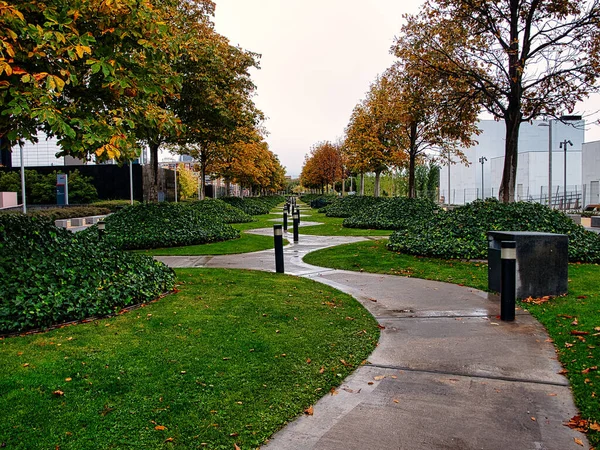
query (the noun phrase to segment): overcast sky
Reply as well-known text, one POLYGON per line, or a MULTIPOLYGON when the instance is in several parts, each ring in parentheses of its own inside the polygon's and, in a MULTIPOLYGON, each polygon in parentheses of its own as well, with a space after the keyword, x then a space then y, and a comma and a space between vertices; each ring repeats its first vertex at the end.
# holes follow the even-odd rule
MULTIPOLYGON (((354 107, 365 94, 374 78, 391 65, 395 58, 388 52, 401 26, 403 13, 417 13, 420 0, 375 0, 368 2, 361 0, 216 0, 215 30, 230 39, 233 45, 261 54, 260 70, 252 70, 252 77, 257 86, 256 105, 267 115, 266 127, 270 134, 267 138, 270 148, 277 155, 290 176, 298 177, 306 154, 315 143, 327 140, 333 141, 342 136, 354 107)), ((586 133, 586 141, 600 140, 600 127, 591 125, 586 133)), ((600 104, 596 96, 595 101, 588 101, 579 112, 600 110, 600 104)))

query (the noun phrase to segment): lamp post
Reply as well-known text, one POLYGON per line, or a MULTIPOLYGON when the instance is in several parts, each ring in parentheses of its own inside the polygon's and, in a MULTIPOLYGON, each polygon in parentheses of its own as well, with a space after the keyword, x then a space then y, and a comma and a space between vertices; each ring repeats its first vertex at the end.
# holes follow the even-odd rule
POLYGON ((568 145, 573 146, 573 143, 569 140, 564 139, 561 143, 560 141, 560 148, 564 149, 564 178, 563 182, 564 184, 563 188, 564 198, 564 205, 565 211, 567 208, 567 183, 566 185, 567 177, 567 149, 568 145))
POLYGON ((485 197, 484 196, 484 164, 487 160, 488 159, 484 156, 483 156, 479 158, 479 162, 481 163, 481 175, 482 179, 481 183, 482 189, 482 201, 485 197))

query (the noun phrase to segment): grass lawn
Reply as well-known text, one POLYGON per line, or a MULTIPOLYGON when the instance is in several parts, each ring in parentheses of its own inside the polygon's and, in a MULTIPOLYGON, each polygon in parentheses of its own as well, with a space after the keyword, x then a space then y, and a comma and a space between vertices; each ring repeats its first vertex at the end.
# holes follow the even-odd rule
MULTIPOLYGON (((246 233, 242 232, 239 239, 225 241, 206 244, 178 247, 163 248, 144 250, 138 252, 153 256, 184 256, 207 255, 215 255, 238 254, 270 249, 274 248, 274 240, 273 236, 265 236, 246 233)), ((284 238, 284 246, 288 243, 284 238)))
MULTIPOLYGON (((559 360, 567 371, 566 375, 570 380, 575 400, 583 418, 600 425, 600 292, 598 288, 600 280, 600 266, 596 264, 569 264, 569 292, 566 296, 550 299, 539 299, 533 303, 520 302, 520 306, 526 309, 545 326, 558 351, 559 360)), ((448 282, 487 290, 487 263, 465 262, 453 260, 444 260, 399 254, 386 249, 384 241, 369 241, 326 249, 310 253, 303 258, 305 262, 320 266, 348 270, 372 272, 415 277, 448 282)), ((600 426, 596 430, 590 429, 588 436, 593 446, 600 446, 600 426)))
POLYGON ((314 210, 303 212, 303 214, 310 215, 310 217, 301 217, 301 221, 319 222, 324 223, 321 225, 309 226, 305 227, 303 226, 299 229, 300 234, 330 236, 388 236, 393 232, 389 230, 359 229, 353 228, 345 228, 342 226, 343 218, 328 217, 314 209, 314 210))
POLYGON ((256 448, 275 432, 340 383, 375 347, 379 334, 375 320, 352 298, 331 288, 308 280, 277 274, 212 269, 178 269, 179 291, 145 307, 111 318, 37 334, 0 339, 0 408, 3 412, 3 425, 0 429, 0 446, 13 449, 105 449, 208 448, 213 449, 256 448))

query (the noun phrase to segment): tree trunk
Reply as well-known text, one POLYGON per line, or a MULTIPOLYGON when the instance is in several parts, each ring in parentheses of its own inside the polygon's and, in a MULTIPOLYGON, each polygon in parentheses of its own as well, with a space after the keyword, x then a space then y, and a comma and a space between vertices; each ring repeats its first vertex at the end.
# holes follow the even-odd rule
POLYGON ((514 202, 515 198, 515 191, 518 157, 518 142, 521 119, 521 110, 515 112, 507 113, 505 120, 506 128, 505 156, 503 174, 499 192, 499 198, 501 202, 506 203, 514 202))
POLYGON ((231 182, 230 180, 226 180, 225 184, 226 192, 225 196, 230 196, 231 182))
POLYGON ((360 176, 360 181, 361 185, 360 190, 360 195, 363 196, 364 196, 364 173, 361 173, 360 176))
POLYGON ((149 142, 150 163, 151 165, 151 181, 150 186, 148 190, 148 202, 158 202, 158 188, 159 190, 158 181, 158 153, 160 144, 155 142, 149 142))
POLYGON ((380 179, 381 171, 376 171, 375 174, 374 196, 375 197, 379 197, 380 195, 380 179))

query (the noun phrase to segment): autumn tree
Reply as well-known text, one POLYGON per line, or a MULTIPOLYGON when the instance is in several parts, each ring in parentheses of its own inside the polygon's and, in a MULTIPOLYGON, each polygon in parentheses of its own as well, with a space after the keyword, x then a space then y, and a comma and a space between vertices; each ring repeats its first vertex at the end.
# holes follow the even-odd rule
MULTIPOLYGON (((479 107, 468 95, 454 99, 452 92, 458 81, 449 82, 444 77, 432 77, 423 67, 419 61, 401 60, 385 72, 380 81, 381 87, 387 99, 387 106, 390 110, 388 116, 391 123, 387 126, 397 127, 399 151, 406 155, 403 159, 408 161, 408 196, 413 199, 416 195, 415 180, 415 170, 417 163, 422 163, 427 151, 434 151, 442 155, 455 155, 464 160, 465 158, 460 148, 468 147, 474 144, 473 136, 479 133, 476 124, 479 107)), ((468 93, 468 86, 463 86, 468 93)))
POLYGON ((183 200, 193 197, 197 193, 198 187, 198 177, 189 169, 183 164, 177 164, 177 186, 179 197, 183 200))
POLYGON ((319 188, 323 193, 326 187, 330 186, 334 186, 336 182, 341 181, 343 174, 343 160, 340 145, 332 143, 329 141, 325 141, 316 144, 312 147, 310 153, 305 156, 305 160, 300 178, 303 185, 308 188, 319 188))
POLYGON ((518 138, 521 124, 541 116, 558 117, 565 111, 572 112, 577 102, 599 89, 596 84, 598 65, 600 7, 598 0, 557 0, 553 1, 521 0, 478 1, 474 0, 427 0, 418 15, 406 17, 407 22, 396 42, 395 53, 403 60, 418 61, 438 76, 451 80, 459 80, 469 86, 469 92, 475 92, 481 105, 496 118, 505 122, 506 130, 504 171, 500 188, 500 199, 505 202, 513 201, 518 161, 518 138))
POLYGON ((380 174, 401 163, 403 155, 400 151, 402 139, 400 128, 400 118, 397 110, 390 102, 390 96, 389 83, 384 78, 378 78, 371 86, 366 98, 360 101, 354 109, 347 127, 344 148, 347 158, 347 162, 352 171, 360 173, 362 178, 365 172, 375 172, 375 197, 379 196, 380 190, 380 174))

